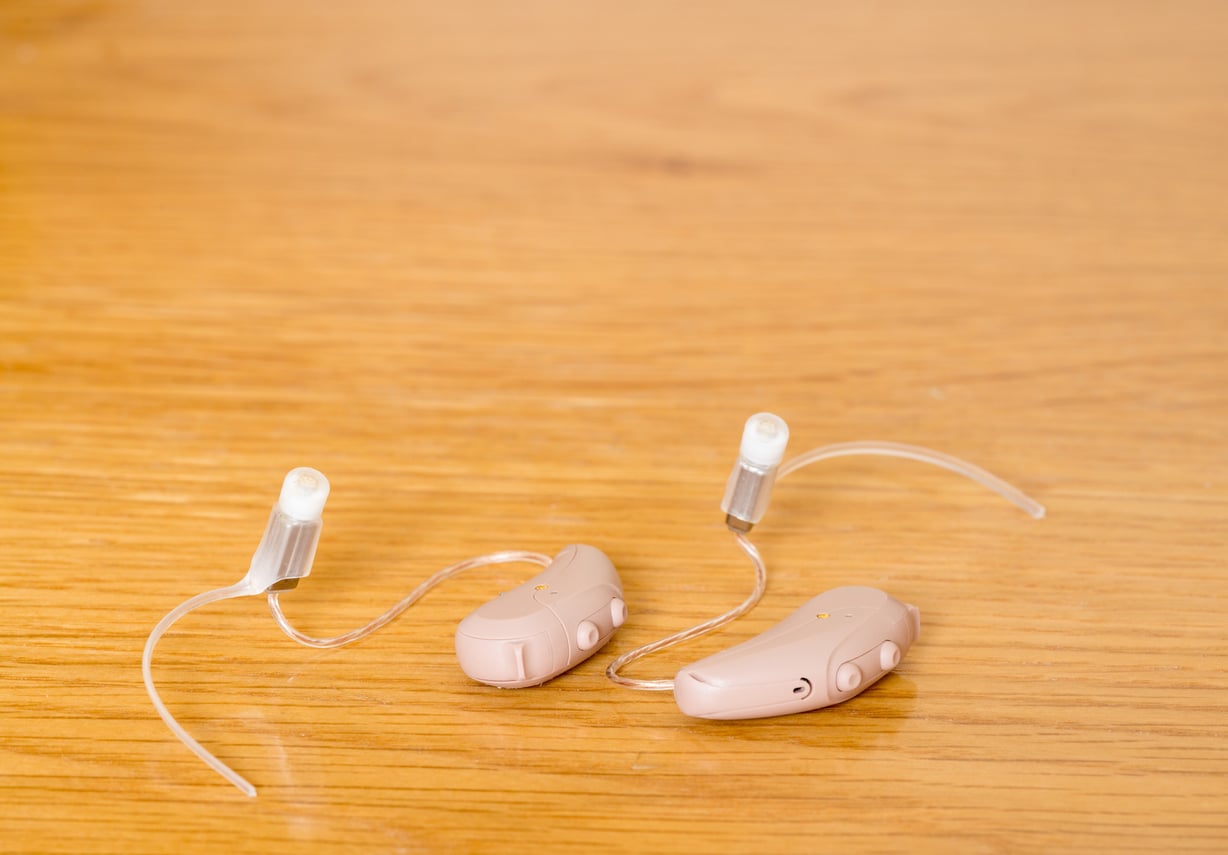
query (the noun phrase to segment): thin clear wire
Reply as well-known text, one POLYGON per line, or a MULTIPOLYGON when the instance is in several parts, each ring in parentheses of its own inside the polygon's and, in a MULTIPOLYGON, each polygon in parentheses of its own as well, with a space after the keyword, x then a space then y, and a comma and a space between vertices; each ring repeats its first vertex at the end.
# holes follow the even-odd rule
POLYGON ((268 591, 268 600, 270 611, 277 624, 286 635, 303 645, 315 648, 336 648, 355 642, 379 630, 398 617, 431 590, 443 582, 471 569, 494 564, 522 562, 548 566, 552 559, 544 554, 527 551, 508 550, 475 557, 457 563, 436 572, 417 586, 405 597, 381 615, 362 627, 333 637, 320 638, 307 635, 293 627, 281 608, 278 591, 268 591))
POLYGON ((203 761, 246 795, 253 798, 257 794, 254 786, 206 749, 187 732, 170 713, 157 692, 152 675, 152 656, 158 641, 175 622, 191 611, 220 600, 259 593, 245 579, 237 584, 196 595, 178 606, 169 613, 155 626, 146 642, 142 659, 142 669, 145 686, 157 712, 176 737, 203 761))
POLYGON ((618 672, 621 668, 655 652, 683 643, 706 634, 744 615, 756 606, 766 591, 766 568, 756 547, 743 534, 734 532, 734 537, 738 545, 749 558, 755 570, 755 585, 747 599, 731 610, 697 625, 631 651, 617 658, 607 668, 606 677, 616 684, 627 688, 650 691, 672 691, 674 680, 641 680, 623 677, 618 672))
MULTIPOLYGON (((898 457, 931 464, 965 476, 1014 504, 1036 519, 1045 517, 1045 508, 1013 485, 972 464, 949 455, 919 446, 883 441, 856 441, 823 446, 809 451, 787 461, 779 467, 776 477, 777 481, 805 466, 821 460, 844 456, 869 455, 898 457)), ((648 691, 672 691, 674 680, 643 680, 624 677, 617 672, 622 668, 646 656, 705 635, 746 614, 758 604, 766 589, 766 568, 756 547, 742 533, 734 532, 735 539, 750 559, 755 570, 755 586, 749 597, 737 607, 705 622, 628 652, 612 662, 606 670, 607 679, 624 688, 648 691)))

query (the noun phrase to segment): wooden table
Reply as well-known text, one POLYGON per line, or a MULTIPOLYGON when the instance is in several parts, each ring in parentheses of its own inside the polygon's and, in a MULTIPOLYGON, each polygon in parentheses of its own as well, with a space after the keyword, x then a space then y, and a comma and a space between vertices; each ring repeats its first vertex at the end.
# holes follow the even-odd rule
POLYGON ((480 852, 1223 851, 1228 847, 1228 397, 1228 14, 1223 3, 654 4, 9 0, 0 10, 0 852, 476 851, 480 852), (1014 482, 1049 506, 1039 523, 952 474, 897 460, 834 460, 789 478, 754 537, 771 567, 765 602, 726 631, 635 665, 630 675, 653 678, 763 630, 820 591, 843 584, 876 585, 921 608, 925 632, 898 670, 864 695, 824 712, 721 724, 685 718, 667 695, 619 690, 602 676, 611 657, 733 606, 749 591, 752 572, 725 532, 719 502, 744 418, 764 409, 788 418, 793 450, 868 437, 923 444, 968 458, 1014 482), (453 627, 473 607, 533 573, 526 565, 477 570, 441 588, 380 635, 341 651, 309 651, 279 634, 260 597, 223 602, 185 618, 159 646, 154 668, 167 705, 195 735, 261 790, 249 800, 204 767, 159 722, 141 684, 139 658, 148 631, 177 602, 242 577, 286 469, 318 466, 334 485, 314 575, 283 601, 304 630, 326 634, 362 624, 439 566, 490 550, 596 544, 620 567, 632 617, 598 656, 540 689, 504 692, 468 681, 453 660, 453 627))

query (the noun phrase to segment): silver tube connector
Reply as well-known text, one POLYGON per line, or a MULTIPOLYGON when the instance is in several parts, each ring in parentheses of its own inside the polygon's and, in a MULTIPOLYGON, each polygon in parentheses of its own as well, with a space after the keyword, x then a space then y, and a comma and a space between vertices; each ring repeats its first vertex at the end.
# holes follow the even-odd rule
POLYGON ((768 506, 778 467, 786 448, 789 434, 788 426, 780 417, 770 413, 758 413, 749 418, 745 425, 738 458, 729 477, 721 507, 726 515, 726 524, 731 530, 746 533, 761 520, 768 506))

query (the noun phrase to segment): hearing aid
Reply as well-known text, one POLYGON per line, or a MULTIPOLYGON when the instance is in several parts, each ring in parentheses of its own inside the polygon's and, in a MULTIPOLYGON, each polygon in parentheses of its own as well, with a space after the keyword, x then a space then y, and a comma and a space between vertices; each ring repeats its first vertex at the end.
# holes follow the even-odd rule
POLYGON ((574 667, 601 649, 628 617, 621 582, 611 560, 595 547, 574 544, 561 551, 540 574, 479 607, 458 624, 455 636, 456 655, 464 672, 477 681, 504 688, 521 688, 540 684, 574 667))
POLYGON ((921 634, 920 610, 874 588, 858 586, 835 587, 811 599, 778 624, 747 641, 681 668, 672 680, 647 680, 625 677, 619 670, 643 657, 703 636, 750 612, 765 594, 767 575, 763 559, 747 534, 764 518, 774 486, 788 474, 817 461, 841 456, 876 455, 909 459, 932 464, 963 475, 993 491, 1037 519, 1045 517, 1044 507, 1011 485, 971 463, 927 448, 891 442, 861 441, 822 446, 782 464, 790 430, 782 418, 770 413, 757 413, 746 421, 738 454, 721 503, 727 527, 755 570, 755 585, 749 597, 735 608, 693 627, 625 653, 607 666, 607 678, 623 688, 652 691, 672 691, 680 712, 692 717, 726 720, 759 718, 811 711, 846 701, 860 694, 898 667, 921 634))
POLYGON ((807 602, 787 618, 756 637, 682 668, 674 679, 674 696, 679 709, 688 716, 715 719, 749 719, 804 712, 839 703, 861 693, 896 667, 920 635, 920 612, 915 606, 903 604, 881 591, 870 587, 850 586, 829 590, 807 602))
POLYGON ((323 510, 330 491, 328 479, 316 469, 301 467, 288 472, 246 576, 236 584, 196 595, 172 610, 152 630, 142 654, 144 684, 156 711, 175 736, 209 766, 248 796, 256 796, 256 788, 194 739, 169 712, 158 693, 152 677, 152 657, 156 645, 169 628, 190 611, 224 599, 266 593, 271 614, 284 633, 301 644, 317 648, 334 648, 356 642, 390 623, 437 585, 470 569, 491 564, 521 562, 545 567, 537 576, 477 608, 457 627, 456 650, 463 671, 475 680, 504 689, 541 685, 589 658, 606 644, 627 616, 621 581, 612 562, 597 548, 579 544, 568 546, 553 558, 534 552, 509 550, 467 559, 435 572, 391 608, 362 627, 334 637, 318 638, 297 630, 283 611, 280 598, 310 574, 321 532, 323 510))

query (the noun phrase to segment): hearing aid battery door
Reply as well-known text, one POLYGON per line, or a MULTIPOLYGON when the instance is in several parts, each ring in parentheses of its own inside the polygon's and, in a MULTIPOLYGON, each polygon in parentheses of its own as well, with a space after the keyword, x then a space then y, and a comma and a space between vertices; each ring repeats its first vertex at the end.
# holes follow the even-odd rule
POLYGON ((571 545, 562 550, 540 574, 480 606, 459 624, 455 639, 457 656, 463 671, 474 680, 501 688, 518 688, 538 685, 574 667, 600 650, 627 617, 621 581, 613 564, 603 552, 591 546, 571 545))

